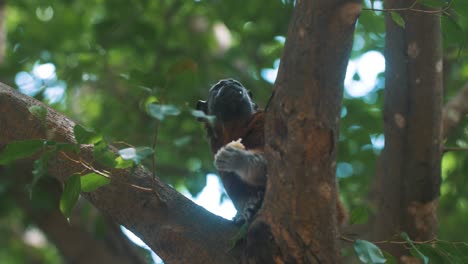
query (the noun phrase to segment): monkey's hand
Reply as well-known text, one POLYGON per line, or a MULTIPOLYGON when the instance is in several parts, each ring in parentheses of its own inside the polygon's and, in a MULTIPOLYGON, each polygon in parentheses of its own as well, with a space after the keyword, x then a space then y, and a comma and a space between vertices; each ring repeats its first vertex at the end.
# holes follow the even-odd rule
POLYGON ((228 144, 220 149, 215 155, 214 166, 220 171, 233 172, 239 176, 241 180, 250 185, 255 186, 266 186, 266 178, 267 164, 262 151, 247 150, 228 144))

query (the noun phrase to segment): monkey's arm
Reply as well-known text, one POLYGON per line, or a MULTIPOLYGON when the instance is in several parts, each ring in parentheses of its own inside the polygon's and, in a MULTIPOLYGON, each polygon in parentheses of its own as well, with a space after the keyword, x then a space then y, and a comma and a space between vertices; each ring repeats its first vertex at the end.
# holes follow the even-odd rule
POLYGON ((250 185, 258 187, 262 187, 266 185, 266 181, 267 163, 262 151, 256 150, 246 150, 229 144, 221 148, 216 154, 214 162, 216 168, 221 171, 233 172, 239 176, 241 180, 250 185))

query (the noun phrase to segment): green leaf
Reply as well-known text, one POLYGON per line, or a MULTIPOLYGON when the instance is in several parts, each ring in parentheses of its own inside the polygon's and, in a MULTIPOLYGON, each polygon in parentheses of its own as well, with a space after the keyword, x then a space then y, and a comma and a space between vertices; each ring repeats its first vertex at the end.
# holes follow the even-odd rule
POLYGON ((213 125, 215 120, 215 116, 211 115, 206 115, 203 111, 197 110, 193 110, 192 109, 191 114, 198 119, 202 120, 206 120, 210 125, 213 125))
POLYGON ((153 96, 149 96, 145 101, 144 105, 147 107, 151 104, 154 104, 159 102, 159 100, 156 96, 152 95, 153 96))
POLYGON ((390 12, 392 20, 399 26, 403 28, 405 28, 405 22, 401 15, 394 11, 392 11, 390 12))
POLYGON ((78 145, 74 144, 66 143, 56 143, 55 146, 55 150, 58 151, 63 151, 68 152, 79 153, 80 149, 78 145))
POLYGON ((94 159, 99 163, 106 166, 111 167, 115 167, 116 163, 115 158, 116 160, 117 156, 114 152, 109 149, 107 143, 103 141, 97 142, 99 143, 94 144, 94 159))
POLYGON ((358 240, 360 239, 356 240, 354 244, 354 248, 355 252, 359 259, 362 263, 385 263, 386 259, 383 254, 381 250, 374 244, 368 241, 364 240, 358 240))
POLYGON ((115 168, 119 169, 123 169, 132 167, 134 166, 134 162, 131 160, 125 160, 120 156, 118 156, 115 160, 116 163, 115 168))
POLYGON ((31 114, 38 118, 41 122, 45 122, 46 121, 47 113, 47 109, 44 107, 42 106, 34 105, 28 108, 28 109, 31 114))
POLYGON ((153 149, 149 147, 139 147, 135 148, 129 148, 123 149, 118 152, 124 161, 125 160, 131 160, 136 164, 140 164, 142 160, 151 155, 154 153, 153 149))
POLYGON ((81 183, 81 190, 84 192, 90 192, 94 191, 100 187, 101 187, 110 183, 110 179, 96 173, 90 173, 80 177, 81 183))
POLYGON ((188 144, 192 141, 192 137, 190 136, 184 136, 180 138, 174 140, 174 145, 178 147, 186 146, 188 144))
POLYGON ((34 154, 44 146, 44 140, 38 139, 32 139, 30 140, 26 140, 10 142, 0 154, 0 165, 5 165, 10 163, 16 160, 28 157, 34 154))
MULTIPOLYGON (((450 242, 438 242, 437 244, 437 248, 440 252, 443 255, 447 257, 450 261, 446 262, 447 263, 467 263, 464 260, 468 258, 468 247, 463 245, 464 244, 458 244, 456 245, 450 242)), ((432 258, 431 261, 432 263, 432 258)))
POLYGON ((150 116, 161 121, 162 120, 167 116, 176 116, 180 114, 180 109, 173 105, 164 105, 151 103, 147 105, 147 111, 150 116))
POLYGON ((198 195, 203 189, 206 186, 207 182, 206 175, 200 171, 195 172, 197 173, 193 172, 188 178, 187 176, 184 182, 185 186, 191 195, 194 196, 198 195))
POLYGON ((466 40, 467 35, 464 30, 456 16, 442 16, 441 19, 442 30, 443 40, 444 46, 449 47, 454 45, 458 46, 459 52, 464 48, 466 40))
POLYGON ((26 189, 28 193, 30 198, 32 198, 32 192, 35 186, 39 180, 45 176, 47 172, 48 162, 50 159, 54 154, 55 153, 51 151, 45 153, 38 159, 34 161, 33 166, 32 175, 33 177, 30 183, 26 185, 26 189))
POLYGON ((416 247, 413 242, 409 237, 407 233, 403 232, 402 231, 401 236, 402 238, 406 240, 411 247, 410 252, 413 256, 418 258, 422 260, 424 264, 428 264, 429 258, 426 256, 417 248, 416 247))
POLYGON ((386 260, 385 264, 398 264, 398 262, 394 256, 389 253, 385 251, 382 251, 384 256, 386 260))
POLYGON ((443 254, 441 250, 436 247, 431 245, 432 244, 421 244, 416 246, 419 251, 423 254, 429 258, 431 264, 444 263, 450 263, 450 259, 447 254, 443 254))
POLYGON ((360 206, 362 207, 358 207, 351 212, 350 220, 350 224, 362 224, 367 223, 369 214, 368 212, 368 208, 364 206, 360 206))
POLYGON ((78 144, 93 144, 97 143, 102 140, 102 136, 96 134, 93 130, 85 128, 79 125, 75 125, 73 129, 74 133, 76 139, 78 144))
POLYGON ((81 189, 81 185, 80 176, 79 174, 75 174, 71 176, 70 176, 65 182, 63 191, 60 200, 60 209, 66 218, 69 218, 71 212, 75 205, 78 200, 81 189))
POLYGON ((451 2, 451 7, 454 12, 459 16, 464 18, 468 18, 468 1, 458 0, 451 2))

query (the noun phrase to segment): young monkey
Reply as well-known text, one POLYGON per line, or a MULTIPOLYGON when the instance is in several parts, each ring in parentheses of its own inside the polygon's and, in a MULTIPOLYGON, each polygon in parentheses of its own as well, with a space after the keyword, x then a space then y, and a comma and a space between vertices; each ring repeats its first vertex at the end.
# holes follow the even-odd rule
POLYGON ((236 223, 248 222, 260 207, 262 201, 267 179, 267 163, 263 155, 264 137, 264 112, 258 109, 257 105, 252 101, 251 94, 240 82, 232 79, 226 79, 219 82, 210 88, 207 101, 198 101, 197 109, 203 111, 205 114, 215 116, 214 124, 204 121, 213 154, 215 155, 214 164, 218 171, 226 192, 231 199, 238 212, 234 219, 236 223))
MULTIPOLYGON (((264 111, 258 109, 257 105, 253 102, 251 93, 238 81, 231 79, 226 79, 220 81, 210 88, 207 101, 198 101, 197 110, 202 110, 205 114, 215 116, 214 125, 204 120, 198 119, 204 121, 214 158, 214 162, 227 193, 231 199, 238 212, 234 219, 236 223, 249 222, 260 207, 263 199, 267 178, 267 162, 264 156, 264 111)), ((338 223, 342 225, 346 218, 346 211, 338 198, 336 203, 338 223)))

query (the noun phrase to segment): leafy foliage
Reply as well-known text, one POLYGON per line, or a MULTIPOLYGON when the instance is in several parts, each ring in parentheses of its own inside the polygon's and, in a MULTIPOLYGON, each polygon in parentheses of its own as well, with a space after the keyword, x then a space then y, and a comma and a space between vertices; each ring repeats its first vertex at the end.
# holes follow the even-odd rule
POLYGON ((117 155, 112 151, 109 148, 108 144, 104 141, 99 141, 98 143, 94 144, 94 159, 99 163, 106 166, 111 167, 115 167, 117 163, 116 162, 117 155))
POLYGON ((68 218, 70 215, 73 208, 78 200, 81 189, 81 185, 80 176, 79 174, 75 174, 67 178, 64 185, 64 191, 63 189, 62 195, 60 199, 60 209, 64 215, 68 218))
MULTIPOLYGON (((94 158, 97 163, 117 168, 130 168, 137 164, 150 165, 150 151, 156 151, 158 176, 179 190, 187 190, 195 196, 206 186, 206 173, 213 172, 212 159, 202 125, 196 119, 212 122, 213 118, 193 109, 197 100, 206 96, 209 87, 219 79, 231 77, 238 79, 252 91, 260 106, 264 106, 270 93, 272 84, 265 78, 265 72, 272 71, 280 58, 294 1, 247 1, 241 5, 236 1, 227 0, 223 1, 60 1, 56 0, 44 1, 18 0, 7 2, 6 22, 7 40, 5 59, 0 70, 1 80, 47 103, 89 127, 95 128, 100 134, 76 125, 74 132, 78 144, 94 144, 94 158), (127 160, 110 150, 108 145, 120 140, 135 146, 152 146, 156 129, 158 141, 155 148, 132 148, 127 160), (44 76, 38 70, 38 66, 53 65, 55 70, 44 76), (52 97, 62 91, 62 96, 52 97)), ((368 94, 356 98, 345 92, 343 105, 337 166, 341 194, 351 212, 351 221, 357 224, 366 222, 372 211, 368 210, 366 198, 376 171, 376 161, 381 149, 373 142, 382 135, 383 79, 380 75, 368 94)), ((459 151, 445 153, 442 167, 443 177, 439 213, 440 237, 449 240, 466 240, 468 231, 460 228, 466 223, 468 212, 468 182, 464 176, 468 171, 468 152, 459 151)), ((468 78, 468 53, 466 47, 468 24, 468 2, 464 0, 453 0, 442 18, 444 45, 445 97, 447 101, 456 94, 468 78)), ((41 140, 33 140, 28 142, 13 142, 0 151, 0 165, 13 164, 14 160, 31 156, 44 149, 44 154, 35 161, 30 190, 38 180, 46 176, 48 159, 60 151, 78 152, 80 146, 41 140)), ((383 52, 385 32, 384 20, 385 12, 364 10, 357 24, 352 59, 357 61, 368 51, 383 52)), ((440 260, 461 263, 466 260, 467 246, 438 242, 433 245, 414 244, 412 251, 416 256, 419 252, 435 263, 440 260)), ((26 217, 17 213, 13 197, 2 190, 11 188, 12 179, 0 179, 0 206, 2 214, 8 214, 18 230, 26 229, 26 217)), ((468 120, 465 119, 456 131, 451 134, 444 145, 464 148, 468 147, 468 120)), ((109 180, 93 172, 80 177, 80 191, 94 191, 109 180)), ((363 240, 355 246, 366 261, 375 258, 390 261, 390 257, 363 240)), ((19 263, 33 262, 20 254, 13 254, 15 247, 0 242, 0 260, 8 253, 19 263)), ((71 192, 64 203, 66 214, 70 211, 78 191, 76 177, 64 193, 71 192)), ((47 113, 43 107, 35 107, 29 110, 33 116, 44 122, 47 113)), ((426 6, 445 7, 448 1, 420 0, 426 6)), ((13 232, 3 232, 6 241, 22 242, 13 232)), ((391 12, 392 21, 404 27, 404 20, 396 12, 391 12)), ((367 1, 368 8, 381 6, 382 1, 367 1)), ((9 230, 8 222, 0 222, 0 231, 9 230)), ((356 72, 352 80, 363 81, 360 72, 356 72)))
POLYGON ((367 223, 369 215, 367 207, 362 206, 354 209, 351 213, 349 221, 349 224, 362 224, 367 223))
POLYGON ((392 20, 399 26, 403 28, 405 27, 405 22, 402 16, 396 12, 394 11, 392 11, 390 12, 392 20))
POLYGON ((368 241, 362 240, 356 240, 354 243, 354 249, 359 259, 362 263, 386 263, 386 260, 381 250, 374 244, 368 241))
POLYGON ((44 145, 44 140, 38 139, 32 139, 30 140, 18 141, 8 144, 5 149, 0 154, 0 165, 5 165, 19 159, 31 156, 40 150, 44 145))
POLYGON ((100 187, 101 187, 110 183, 110 179, 96 173, 89 173, 80 177, 80 181, 81 191, 84 192, 90 192, 94 191, 100 187))
POLYGON ((148 157, 154 153, 153 149, 152 149, 148 147, 138 147, 136 148, 129 148, 123 149, 118 152, 124 160, 131 160, 133 161, 135 165, 140 164, 142 160, 148 157))
POLYGON ((413 242, 405 232, 404 231, 401 235, 403 239, 405 239, 411 247, 410 250, 411 254, 416 257, 422 260, 424 264, 427 264, 429 260, 429 258, 422 253, 415 245, 413 242))
POLYGON ((89 129, 87 129, 79 125, 75 125, 73 131, 74 129, 74 132, 75 138, 78 144, 93 144, 98 142, 102 140, 102 137, 98 135, 93 131, 89 129))
POLYGON ((173 105, 166 105, 154 104, 150 104, 147 106, 147 110, 150 116, 161 121, 167 116, 176 116, 180 114, 180 110, 176 107, 173 105))

